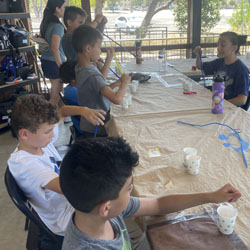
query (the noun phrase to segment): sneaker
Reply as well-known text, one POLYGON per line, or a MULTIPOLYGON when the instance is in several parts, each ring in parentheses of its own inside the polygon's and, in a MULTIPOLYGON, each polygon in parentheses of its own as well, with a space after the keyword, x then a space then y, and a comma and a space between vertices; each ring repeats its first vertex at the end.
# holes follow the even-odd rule
POLYGON ((27 79, 31 79, 30 80, 38 78, 38 76, 34 73, 32 73, 28 75, 27 78, 27 79))
POLYGON ((7 84, 18 83, 22 82, 24 80, 20 77, 18 77, 14 79, 12 78, 11 80, 11 78, 6 81, 7 84))

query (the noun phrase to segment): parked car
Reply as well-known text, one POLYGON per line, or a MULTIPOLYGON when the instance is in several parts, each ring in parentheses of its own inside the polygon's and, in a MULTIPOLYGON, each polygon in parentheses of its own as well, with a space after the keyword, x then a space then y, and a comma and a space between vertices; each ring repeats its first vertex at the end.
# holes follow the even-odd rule
POLYGON ((126 32, 135 32, 137 27, 138 28, 139 28, 141 24, 143 19, 142 17, 132 16, 121 16, 116 19, 115 26, 116 28, 126 32))

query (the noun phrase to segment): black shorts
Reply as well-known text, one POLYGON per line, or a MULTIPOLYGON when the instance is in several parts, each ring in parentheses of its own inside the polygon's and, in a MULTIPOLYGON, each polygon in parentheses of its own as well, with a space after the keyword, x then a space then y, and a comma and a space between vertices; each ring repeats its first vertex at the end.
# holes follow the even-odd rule
POLYGON ((41 66, 45 77, 51 79, 58 79, 59 77, 59 68, 56 63, 55 61, 45 60, 46 59, 41 59, 41 66))

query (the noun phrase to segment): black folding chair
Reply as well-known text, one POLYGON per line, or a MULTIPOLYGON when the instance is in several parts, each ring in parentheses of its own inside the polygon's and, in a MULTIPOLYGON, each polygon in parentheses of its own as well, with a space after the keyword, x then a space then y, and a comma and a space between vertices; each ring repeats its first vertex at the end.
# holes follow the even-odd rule
MULTIPOLYGON (((37 226, 40 232, 39 238, 40 237, 46 237, 46 241, 48 242, 49 241, 54 246, 58 246, 57 250, 58 249, 60 249, 62 242, 62 237, 58 236, 48 229, 46 225, 43 222, 35 211, 35 210, 31 208, 30 204, 28 202, 27 198, 23 192, 19 187, 16 182, 14 178, 9 170, 8 166, 5 173, 5 183, 7 191, 11 199, 20 211, 37 226)), ((45 248, 39 247, 39 243, 37 249, 50 249, 47 247, 45 248)), ((26 223, 27 225, 27 221, 26 219, 26 223)), ((53 247, 55 249, 54 250, 57 248, 53 247)))

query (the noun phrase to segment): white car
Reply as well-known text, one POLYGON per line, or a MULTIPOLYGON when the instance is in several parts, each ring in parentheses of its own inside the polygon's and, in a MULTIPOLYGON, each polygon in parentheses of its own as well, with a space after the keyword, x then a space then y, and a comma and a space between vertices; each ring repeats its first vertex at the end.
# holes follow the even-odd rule
POLYGON ((121 16, 116 19, 115 26, 116 28, 127 32, 135 32, 137 27, 138 28, 139 28, 142 22, 143 18, 134 16, 121 16))

